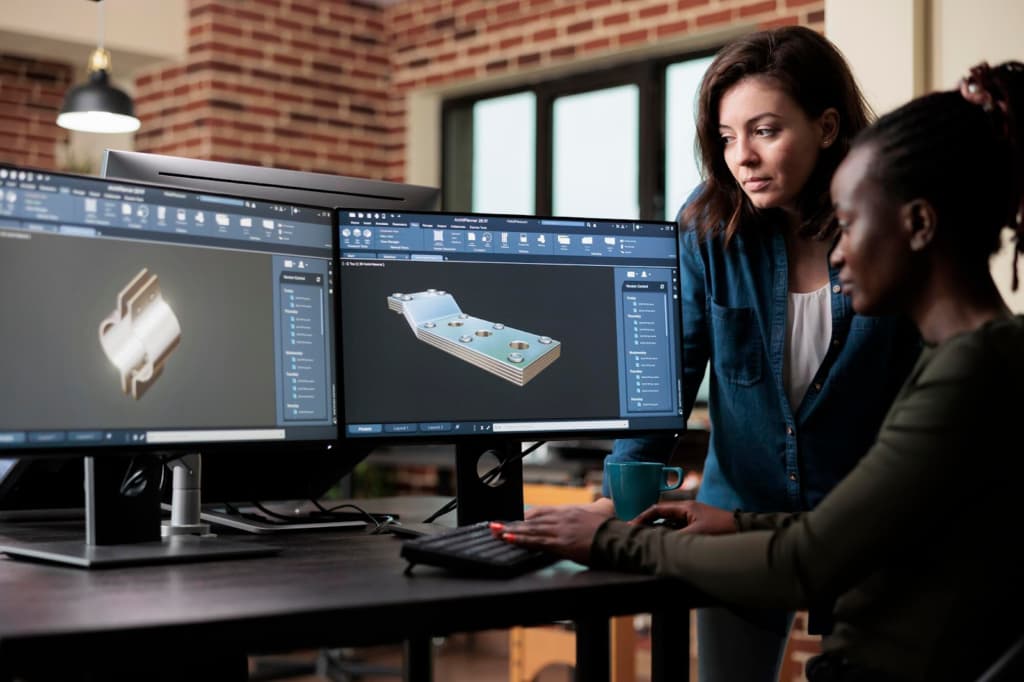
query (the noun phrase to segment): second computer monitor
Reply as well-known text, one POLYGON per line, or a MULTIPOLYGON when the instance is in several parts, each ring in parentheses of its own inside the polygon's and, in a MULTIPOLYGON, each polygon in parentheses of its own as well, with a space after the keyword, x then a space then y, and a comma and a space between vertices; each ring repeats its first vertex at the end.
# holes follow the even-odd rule
POLYGON ((682 429, 681 319, 678 294, 678 245, 676 225, 668 222, 535 217, 465 213, 386 212, 339 209, 339 282, 343 437, 351 441, 414 442, 418 439, 458 443, 483 440, 532 441, 552 438, 615 437, 682 429))

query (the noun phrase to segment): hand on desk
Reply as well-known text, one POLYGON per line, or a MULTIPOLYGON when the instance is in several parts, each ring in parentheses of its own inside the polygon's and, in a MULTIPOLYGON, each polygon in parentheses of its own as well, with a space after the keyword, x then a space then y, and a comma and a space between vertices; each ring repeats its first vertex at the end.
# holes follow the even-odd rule
POLYGON ((650 507, 630 522, 632 524, 653 524, 659 520, 671 527, 678 527, 684 533, 713 535, 735 533, 737 530, 732 512, 695 501, 679 501, 658 503, 650 507))
MULTIPOLYGON (((590 548, 597 529, 610 517, 600 505, 596 513, 591 505, 574 506, 551 506, 531 509, 524 521, 491 524, 492 532, 511 543, 549 552, 586 565, 590 559, 590 548)), ((635 524, 651 524, 660 520, 668 520, 671 525, 685 526, 678 532, 704 534, 722 534, 733 533, 737 530, 732 512, 694 501, 688 500, 655 504, 628 523, 635 524)))
POLYGON ((589 564, 591 543, 598 528, 608 519, 608 515, 589 511, 583 506, 556 506, 533 509, 528 520, 518 522, 496 523, 491 524, 492 531, 507 542, 549 552, 585 565, 589 564))

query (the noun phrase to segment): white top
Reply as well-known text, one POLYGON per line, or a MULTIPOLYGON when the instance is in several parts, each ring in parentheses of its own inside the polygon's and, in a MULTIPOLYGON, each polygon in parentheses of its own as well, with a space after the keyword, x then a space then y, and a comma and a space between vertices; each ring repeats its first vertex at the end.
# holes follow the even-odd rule
POLYGON ((787 394, 792 410, 796 412, 805 395, 827 352, 832 330, 832 326, 829 283, 813 292, 801 293, 790 292, 788 296, 787 329, 783 375, 787 394))

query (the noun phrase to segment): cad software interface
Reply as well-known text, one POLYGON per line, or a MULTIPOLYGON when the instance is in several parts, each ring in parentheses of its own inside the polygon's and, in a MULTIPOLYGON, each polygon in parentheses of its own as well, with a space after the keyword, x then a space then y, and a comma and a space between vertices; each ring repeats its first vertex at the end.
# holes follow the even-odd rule
POLYGON ((281 204, 116 181, 0 167, 0 319, 4 320, 0 338, 0 449, 281 440, 336 439, 334 345, 332 337, 332 212, 320 208, 281 204))
POLYGON ((682 428, 679 312, 676 227, 673 223, 444 213, 389 213, 339 209, 341 322, 344 432, 347 437, 439 437, 546 432, 626 432, 682 428))

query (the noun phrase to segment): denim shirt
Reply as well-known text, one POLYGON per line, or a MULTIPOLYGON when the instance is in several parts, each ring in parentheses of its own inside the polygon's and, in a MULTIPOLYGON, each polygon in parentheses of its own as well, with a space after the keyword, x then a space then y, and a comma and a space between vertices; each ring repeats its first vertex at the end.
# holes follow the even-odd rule
MULTIPOLYGON (((692 228, 680 232, 680 284, 683 330, 684 410, 688 418, 706 367, 711 372, 709 383, 710 443, 697 499, 717 507, 758 512, 807 510, 815 506, 868 450, 891 403, 921 350, 920 336, 905 317, 868 317, 854 314, 848 298, 841 293, 837 270, 829 264, 832 333, 826 355, 800 405, 790 405, 783 380, 788 292, 788 266, 785 239, 779 230, 764 229, 735 234, 726 247, 721 236, 700 240, 692 228)), ((671 436, 618 440, 606 461, 669 460, 675 440, 671 436)))

